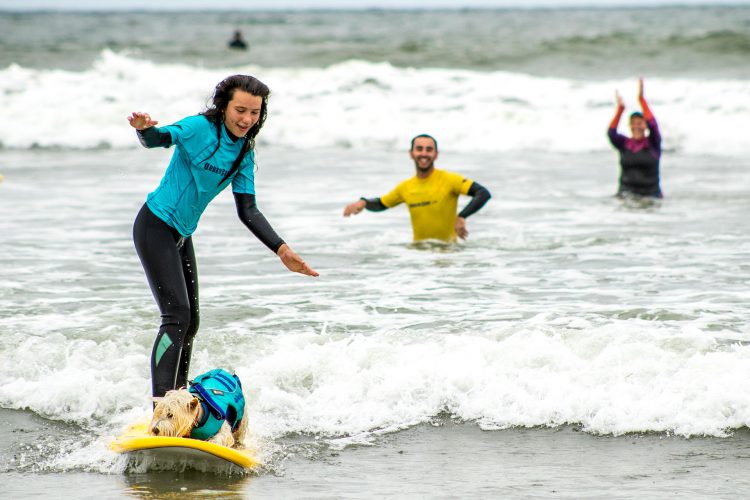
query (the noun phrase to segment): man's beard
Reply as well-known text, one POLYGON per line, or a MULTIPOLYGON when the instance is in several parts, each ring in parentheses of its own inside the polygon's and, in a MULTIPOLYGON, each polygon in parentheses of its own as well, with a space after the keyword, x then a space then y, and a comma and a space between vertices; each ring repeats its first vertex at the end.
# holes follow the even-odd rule
POLYGON ((424 172, 429 170, 434 167, 434 161, 430 161, 426 166, 422 167, 420 162, 417 160, 415 160, 415 165, 417 169, 424 172))

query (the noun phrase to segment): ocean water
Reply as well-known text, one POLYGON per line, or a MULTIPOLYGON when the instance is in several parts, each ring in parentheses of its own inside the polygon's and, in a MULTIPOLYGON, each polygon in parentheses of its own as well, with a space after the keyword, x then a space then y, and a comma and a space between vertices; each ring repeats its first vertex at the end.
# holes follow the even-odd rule
POLYGON ((86 484, 70 498, 214 494, 267 497, 488 496, 550 497, 662 495, 737 497, 750 491, 750 483, 727 473, 747 468, 750 360, 750 175, 746 126, 750 100, 747 66, 750 7, 665 9, 418 12, 0 14, 0 267, 0 428, 0 473, 13 497, 53 495, 61 485, 86 484), (254 476, 192 472, 175 463, 163 469, 111 453, 106 444, 128 423, 149 413, 149 356, 159 318, 131 241, 131 224, 146 195, 159 183, 172 151, 142 149, 124 118, 133 110, 147 111, 163 125, 202 110, 216 81, 238 71, 258 76, 272 88, 269 119, 258 140, 258 204, 279 233, 322 275, 316 279, 291 274, 238 222, 230 193, 223 193, 207 208, 195 237, 201 289, 201 327, 194 350, 192 372, 223 366, 240 374, 250 402, 251 442, 266 465, 254 476), (382 195, 413 172, 406 150, 413 134, 432 132, 440 142, 439 167, 462 173, 490 188, 494 199, 469 221, 470 238, 459 245, 413 244, 405 208, 343 219, 343 205, 360 197, 382 195), (605 139, 617 88, 632 108, 640 75, 664 136, 662 171, 664 201, 648 204, 615 200, 618 158, 605 139), (228 52, 223 45, 234 27, 243 27, 252 47, 247 53, 228 52), (513 473, 497 479, 492 472, 505 468, 513 473), (396 476, 404 488, 390 489, 396 476))

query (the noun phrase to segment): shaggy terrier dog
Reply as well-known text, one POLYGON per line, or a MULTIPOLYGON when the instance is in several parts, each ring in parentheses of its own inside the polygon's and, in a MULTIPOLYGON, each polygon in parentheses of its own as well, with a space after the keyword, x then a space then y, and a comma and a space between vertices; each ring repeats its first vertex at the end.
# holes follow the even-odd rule
MULTIPOLYGON (((152 420, 149 426, 149 434, 153 436, 172 437, 191 437, 191 432, 204 418, 204 409, 199 399, 186 389, 168 391, 163 398, 155 398, 156 402, 152 420)), ((247 417, 241 419, 241 423, 233 433, 229 423, 225 420, 216 434, 206 441, 228 447, 242 448, 246 429, 247 417)))

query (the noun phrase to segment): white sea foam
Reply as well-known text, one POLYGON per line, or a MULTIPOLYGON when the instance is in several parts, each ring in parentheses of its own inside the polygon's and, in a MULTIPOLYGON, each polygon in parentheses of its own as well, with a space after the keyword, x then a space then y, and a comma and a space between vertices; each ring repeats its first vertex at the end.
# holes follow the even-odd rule
MULTIPOLYGON (((239 72, 256 75, 272 88, 271 114, 261 138, 265 143, 302 148, 333 147, 405 149, 404 139, 425 131, 441 139, 444 149, 498 151, 529 150, 565 152, 599 151, 610 148, 604 133, 614 111, 614 89, 619 89, 631 111, 636 110, 635 81, 592 81, 534 77, 522 74, 459 70, 398 68, 388 64, 348 61, 325 68, 273 68, 253 66, 209 69, 178 64, 156 64, 130 55, 104 50, 92 68, 79 72, 28 69, 14 65, 0 70, 0 139, 5 148, 56 147, 71 148, 138 147, 124 117, 134 110, 147 111, 164 125, 204 109, 214 85, 227 75, 239 72)), ((665 149, 689 153, 738 155, 748 153, 748 145, 742 133, 750 105, 750 81, 744 80, 653 79, 646 80, 646 94, 662 128, 665 149)), ((624 119, 620 130, 627 132, 624 119)))
MULTIPOLYGON (((519 426, 579 424, 589 432, 608 434, 653 431, 692 435, 723 435, 726 431, 750 424, 750 396, 744 385, 750 374, 750 345, 718 346, 715 338, 696 328, 655 327, 649 322, 618 321, 597 325, 579 318, 543 315, 482 332, 455 334, 432 333, 422 325, 388 328, 376 327, 376 334, 341 336, 315 332, 270 336, 252 341, 246 333, 242 347, 229 348, 219 343, 218 336, 244 337, 241 332, 203 333, 200 346, 215 345, 196 353, 194 365, 197 369, 221 365, 236 369, 246 386, 254 439, 275 439, 290 433, 309 433, 336 439, 360 435, 365 440, 381 432, 397 430, 429 420, 443 411, 491 429, 519 426)), ((46 338, 44 343, 37 338, 14 349, 4 346, 2 377, 9 382, 0 387, 0 399, 7 408, 29 408, 42 415, 103 429, 107 435, 115 434, 128 418, 137 418, 148 405, 147 369, 150 344, 139 343, 123 356, 124 345, 70 342, 63 347, 46 338)))

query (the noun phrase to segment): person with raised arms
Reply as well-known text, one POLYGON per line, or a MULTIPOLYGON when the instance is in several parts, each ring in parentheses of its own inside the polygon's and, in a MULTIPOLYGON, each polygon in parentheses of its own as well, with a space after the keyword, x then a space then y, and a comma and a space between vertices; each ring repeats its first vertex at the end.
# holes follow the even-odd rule
POLYGON ((364 210, 379 212, 406 202, 410 215, 414 241, 418 241, 432 239, 453 242, 458 238, 466 239, 469 233, 466 224, 466 218, 480 210, 491 197, 490 192, 478 183, 458 174, 435 168, 435 161, 438 157, 437 141, 431 135, 421 134, 412 139, 409 154, 416 167, 416 175, 399 183, 391 192, 379 198, 363 198, 347 205, 342 213, 346 217, 357 214, 364 210), (467 195, 473 198, 470 202, 460 213, 456 214, 459 195, 467 195))
POLYGON ((200 217, 210 201, 231 183, 239 218, 258 239, 279 257, 282 263, 291 271, 310 276, 319 275, 278 236, 256 205, 254 176, 255 158, 255 139, 266 119, 269 88, 253 76, 233 75, 221 81, 215 88, 211 107, 200 114, 187 117, 171 125, 158 128, 148 113, 135 112, 127 118, 146 148, 175 146, 175 151, 159 186, 149 194, 134 223, 133 232, 134 243, 162 318, 151 355, 152 389, 153 397, 162 397, 167 391, 187 386, 193 341, 199 326, 199 302, 197 269, 192 235, 196 229, 200 217))
POLYGON ((629 124, 632 136, 628 137, 617 132, 617 128, 625 107, 624 103, 620 95, 616 92, 617 109, 608 129, 608 136, 611 143, 620 153, 620 167, 619 188, 616 196, 621 197, 629 196, 659 198, 663 197, 660 185, 660 170, 659 165, 661 153, 661 135, 656 121, 643 93, 643 78, 639 82, 638 98, 642 112, 635 111, 630 115, 629 124))

